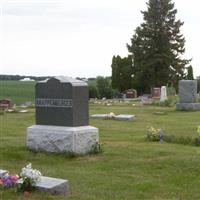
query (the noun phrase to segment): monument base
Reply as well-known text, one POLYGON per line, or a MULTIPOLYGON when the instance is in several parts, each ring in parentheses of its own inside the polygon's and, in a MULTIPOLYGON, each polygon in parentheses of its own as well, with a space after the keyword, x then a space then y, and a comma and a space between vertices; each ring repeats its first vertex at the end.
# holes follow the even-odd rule
POLYGON ((43 151, 53 153, 63 153, 67 152, 79 154, 86 154, 90 152, 96 144, 98 144, 99 140, 99 136, 98 129, 94 127, 90 126, 71 127, 57 126, 38 125, 34 125, 27 128, 27 145, 29 149, 36 151, 43 151))
POLYGON ((177 103, 176 106, 176 110, 180 110, 191 111, 200 110, 200 103, 177 103))

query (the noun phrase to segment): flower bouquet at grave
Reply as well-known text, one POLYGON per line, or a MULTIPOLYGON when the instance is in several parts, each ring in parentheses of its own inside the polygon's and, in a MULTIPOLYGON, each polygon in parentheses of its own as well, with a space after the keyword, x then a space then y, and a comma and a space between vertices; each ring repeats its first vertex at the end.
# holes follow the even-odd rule
POLYGON ((19 177, 18 175, 10 175, 7 173, 6 175, 1 178, 0 179, 0 188, 2 189, 6 188, 7 190, 7 188, 16 187, 17 185, 17 181, 19 177))
POLYGON ((163 141, 163 131, 161 129, 157 129, 153 127, 149 127, 147 130, 147 139, 150 141, 163 141))
POLYGON ((42 174, 41 173, 39 170, 33 169, 32 170, 32 165, 30 162, 26 167, 22 168, 20 175, 20 179, 18 187, 19 192, 20 191, 31 191, 35 190, 36 185, 41 179, 42 174))
POLYGON ((197 135, 196 141, 196 145, 199 146, 200 146, 200 126, 198 126, 197 129, 198 137, 197 135))

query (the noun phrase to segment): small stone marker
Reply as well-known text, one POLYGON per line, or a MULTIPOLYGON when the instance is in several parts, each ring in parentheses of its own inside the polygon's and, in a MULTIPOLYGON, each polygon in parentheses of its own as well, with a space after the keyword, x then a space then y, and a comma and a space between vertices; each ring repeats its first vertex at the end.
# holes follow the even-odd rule
POLYGON ((13 103, 12 102, 10 99, 1 99, 0 102, 0 108, 5 109, 7 109, 13 107, 13 103))
POLYGON ((127 121, 132 121, 136 118, 134 117, 136 116, 132 115, 121 114, 116 116, 115 117, 116 120, 127 121))
POLYGON ((39 191, 46 191, 54 195, 65 194, 67 194, 69 191, 69 185, 67 180, 60 179, 47 177, 43 176, 42 175, 41 180, 36 186, 39 191))
POLYGON ((152 90, 152 98, 160 98, 161 90, 159 87, 154 87, 152 90))
POLYGON ((167 101, 167 90, 166 86, 162 86, 161 89, 160 103, 161 102, 165 102, 166 99, 167 101))
POLYGON ((108 114, 95 114, 90 116, 92 117, 90 118, 99 119, 106 119, 110 118, 110 115, 108 114))
POLYGON ((20 110, 19 113, 27 113, 29 111, 27 110, 20 110))
MULTIPOLYGON (((69 192, 69 184, 68 180, 61 179, 48 177, 42 176, 41 175, 41 179, 36 185, 36 189, 40 191, 44 191, 48 192, 53 195, 67 195, 69 192)), ((8 171, 0 169, 0 178, 3 178, 8 172, 8 171)), ((17 179, 17 184, 22 184, 22 180, 20 178, 18 181, 17 179)))
POLYGON ((200 110, 200 104, 198 103, 197 102, 197 81, 195 80, 182 80, 180 81, 179 82, 179 103, 176 104, 176 109, 179 110, 189 110, 187 111, 194 110, 200 110))
POLYGON ((5 170, 1 170, 0 168, 0 178, 4 177, 8 172, 5 170))
POLYGON ((95 114, 90 116, 92 117, 90 118, 99 119, 112 119, 124 121, 133 121, 135 119, 135 115, 130 115, 122 114, 118 115, 104 114, 95 114))
MULTIPOLYGON (((54 178, 49 177, 41 176, 41 180, 36 184, 36 189, 39 191, 43 191, 48 192, 53 195, 67 195, 69 192, 69 185, 68 180, 66 180, 54 178)), ((22 184, 22 180, 19 179, 17 182, 17 184, 22 184)))
POLYGON ((153 99, 151 98, 147 98, 149 97, 142 96, 141 99, 141 103, 144 105, 151 105, 153 103, 153 99))
POLYGON ((137 98, 137 90, 133 89, 129 89, 125 91, 124 92, 125 96, 126 94, 125 98, 132 98, 130 99, 134 98, 137 98))
POLYGON ((27 144, 28 148, 37 151, 42 151, 59 153, 63 153, 68 152, 80 154, 85 154, 91 151, 94 146, 99 143, 99 138, 98 129, 89 125, 88 107, 88 87, 85 82, 67 77, 54 77, 56 78, 51 78, 45 81, 39 82, 36 85, 36 104, 36 125, 31 126, 27 128, 27 144))

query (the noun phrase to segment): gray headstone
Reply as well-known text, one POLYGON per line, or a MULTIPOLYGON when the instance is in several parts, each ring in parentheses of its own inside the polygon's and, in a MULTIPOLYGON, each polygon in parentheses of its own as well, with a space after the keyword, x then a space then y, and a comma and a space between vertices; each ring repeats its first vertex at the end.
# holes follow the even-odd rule
POLYGON ((126 121, 133 121, 135 118, 135 116, 133 115, 122 114, 115 116, 116 121, 117 120, 126 121))
POLYGON ((182 103, 196 103, 197 101, 197 81, 195 80, 183 80, 179 81, 179 102, 182 103))
POLYGON ((92 117, 90 118, 99 119, 105 119, 110 118, 110 115, 108 114, 95 114, 90 116, 92 117))
POLYGON ((0 169, 0 178, 3 178, 8 172, 9 171, 3 170, 0 169))
POLYGON ((87 126, 89 122, 88 121, 88 87, 85 82, 67 77, 54 77, 56 78, 51 78, 44 81, 38 82, 35 87, 36 87, 36 103, 35 101, 36 109, 36 125, 44 125, 67 126, 71 127, 82 126, 87 126))
POLYGON ((135 120, 135 115, 119 114, 121 115, 106 114, 95 114, 90 116, 92 117, 90 118, 99 119, 112 119, 124 121, 131 121, 135 120))
POLYGON ((195 111, 200 110, 200 103, 177 103, 176 106, 176 110, 180 110, 191 111, 195 111))
MULTIPOLYGON (((66 180, 54 178, 49 177, 41 176, 41 180, 37 183, 36 184, 36 189, 40 191, 43 191, 48 192, 53 195, 65 195, 69 193, 69 185, 68 180, 66 180)), ((17 181, 17 184, 22 184, 22 180, 21 179, 17 181)))
POLYGON ((37 189, 41 191, 46 191, 54 195, 67 194, 69 191, 69 185, 67 180, 60 179, 47 177, 42 176, 41 179, 41 180, 36 186, 37 189))
POLYGON ((161 102, 165 102, 163 101, 167 100, 167 90, 166 86, 162 86, 161 89, 160 103, 161 102))

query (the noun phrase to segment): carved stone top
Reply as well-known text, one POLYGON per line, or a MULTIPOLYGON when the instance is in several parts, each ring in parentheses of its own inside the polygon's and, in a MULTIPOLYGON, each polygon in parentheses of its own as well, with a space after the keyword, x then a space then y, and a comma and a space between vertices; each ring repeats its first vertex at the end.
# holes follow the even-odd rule
POLYGON ((67 126, 71 127, 78 126, 83 126, 88 125, 88 87, 86 82, 79 80, 63 76, 59 76, 42 81, 38 82, 35 87, 35 93, 36 101, 35 99, 36 111, 36 125, 46 125, 67 126))
POLYGON ((61 83, 69 83, 74 86, 87 86, 87 83, 83 81, 69 77, 65 76, 57 76, 49 79, 43 80, 45 81, 40 81, 40 83, 47 83, 49 81, 56 80, 60 82, 61 83))

